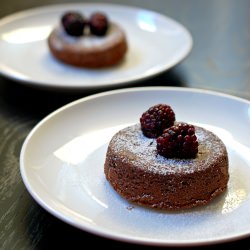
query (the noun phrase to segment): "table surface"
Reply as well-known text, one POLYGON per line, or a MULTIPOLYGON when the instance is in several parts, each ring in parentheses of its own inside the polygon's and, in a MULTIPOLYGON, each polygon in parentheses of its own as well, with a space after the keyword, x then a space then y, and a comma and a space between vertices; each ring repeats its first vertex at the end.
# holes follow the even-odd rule
MULTIPOLYGON (((97 92, 97 90, 74 93, 57 92, 28 87, 0 75, 0 213, 0 249, 57 249, 66 248, 77 249, 89 243, 94 247, 102 246, 137 249, 151 248, 145 246, 129 244, 99 237, 77 229, 55 218, 36 203, 25 188, 20 175, 19 166, 19 157, 21 148, 25 138, 34 126, 47 115, 63 105, 80 98, 97 92)), ((166 15, 178 21, 188 28, 193 37, 194 46, 189 56, 175 67, 159 75, 133 85, 134 86, 175 86, 206 89, 229 94, 250 100, 250 13, 250 0, 213 0, 207 1, 189 0, 185 1, 179 0, 143 0, 132 0, 130 1, 104 1, 108 3, 118 3, 150 9, 166 15)), ((39 1, 33 0, 1 0, 0 18, 18 11, 47 4, 64 3, 72 1, 48 0, 39 1)), ((202 247, 209 249, 218 249, 222 247, 248 248, 250 244, 250 237, 236 241, 202 247)))

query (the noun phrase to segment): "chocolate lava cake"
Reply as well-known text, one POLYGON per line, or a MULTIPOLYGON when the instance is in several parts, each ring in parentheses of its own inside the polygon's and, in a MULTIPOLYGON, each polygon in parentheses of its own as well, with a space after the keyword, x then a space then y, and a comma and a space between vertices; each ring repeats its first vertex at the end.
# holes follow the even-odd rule
POLYGON ((229 178, 228 167, 228 156, 226 148, 223 142, 213 133, 199 126, 194 126, 196 136, 198 143, 198 151, 195 157, 187 158, 180 158, 176 157, 168 158, 159 154, 157 150, 157 139, 145 136, 139 123, 127 127, 121 130, 114 135, 109 143, 104 166, 104 171, 107 179, 115 190, 124 198, 136 204, 142 205, 153 208, 172 210, 184 209, 206 204, 221 193, 226 190, 229 178))
POLYGON ((55 58, 64 63, 79 67, 90 68, 101 68, 113 66, 119 64, 122 60, 127 52, 128 46, 125 32, 119 25, 113 22, 109 21, 106 15, 98 12, 93 14, 90 18, 90 20, 86 20, 79 12, 68 12, 63 15, 61 23, 53 29, 48 38, 48 46, 50 51, 55 58))

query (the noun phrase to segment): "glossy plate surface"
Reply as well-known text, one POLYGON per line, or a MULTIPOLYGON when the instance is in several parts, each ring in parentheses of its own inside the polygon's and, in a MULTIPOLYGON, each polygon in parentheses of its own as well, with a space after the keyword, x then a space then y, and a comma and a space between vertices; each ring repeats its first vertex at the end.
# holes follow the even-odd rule
POLYGON ((165 71, 178 63, 186 57, 192 48, 192 38, 188 30, 183 26, 177 22, 167 17, 155 12, 138 8, 119 5, 103 4, 62 4, 36 8, 14 14, 0 20, 0 52, 1 56, 0 69, 0 73, 15 80, 38 87, 62 89, 89 89, 126 84, 144 79, 165 71), (69 10, 76 10, 81 12, 87 17, 95 11, 100 10, 106 13, 111 20, 117 23, 125 30, 128 41, 129 49, 123 62, 117 66, 106 69, 92 70, 82 69, 63 64, 55 60, 50 53, 47 44, 47 38, 52 29, 58 24, 63 13, 69 10))
POLYGON ((78 100, 63 107, 46 117, 30 132, 23 145, 20 158, 21 175, 28 190, 38 203, 55 216, 76 227, 89 232, 113 239, 144 244, 164 246, 178 246, 199 245, 233 240, 250 235, 250 136, 249 132, 250 122, 250 102, 239 98, 214 92, 195 89, 181 88, 154 87, 150 88, 133 88, 106 92, 78 100), (185 121, 202 126, 212 131, 220 137, 226 145, 228 151, 230 164, 230 179, 227 192, 206 206, 179 212, 167 212, 149 209, 133 205, 122 198, 114 191, 105 178, 103 168, 108 143, 114 133, 125 126, 138 122, 141 113, 156 103, 166 103, 172 106, 178 121, 185 121))

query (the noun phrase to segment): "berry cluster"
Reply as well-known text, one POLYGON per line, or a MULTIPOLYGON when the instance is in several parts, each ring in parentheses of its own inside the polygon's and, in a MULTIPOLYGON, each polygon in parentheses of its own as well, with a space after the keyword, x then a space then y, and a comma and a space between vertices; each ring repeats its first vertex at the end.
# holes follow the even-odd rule
POLYGON ((141 126, 142 132, 143 130, 144 135, 150 138, 156 138, 162 134, 163 130, 173 125, 175 121, 175 114, 170 106, 165 104, 158 104, 154 106, 153 106, 143 113, 140 119, 141 126))
POLYGON ((93 13, 90 17, 89 20, 85 19, 81 14, 81 13, 73 11, 70 11, 65 13, 62 17, 61 21, 64 28, 67 34, 77 37, 85 35, 84 34, 84 30, 87 26, 88 27, 91 34, 98 36, 103 36, 105 35, 107 31, 109 26, 109 22, 107 17, 104 13, 98 12, 93 13))
POLYGON ((197 138, 195 134, 195 130, 194 126, 186 123, 178 123, 173 126, 165 130, 164 130, 163 134, 156 139, 157 143, 157 150, 159 154, 165 157, 170 158, 176 157, 181 158, 194 158, 196 155, 198 151, 198 143, 197 138))
POLYGON ((195 134, 195 127, 190 124, 179 122, 175 122, 175 113, 169 105, 163 104, 158 104, 151 107, 146 111, 142 115, 140 119, 141 128, 143 133, 146 137, 152 138, 156 138, 157 146, 157 150, 158 154, 168 158, 194 158, 198 151, 198 142, 197 138, 195 134))

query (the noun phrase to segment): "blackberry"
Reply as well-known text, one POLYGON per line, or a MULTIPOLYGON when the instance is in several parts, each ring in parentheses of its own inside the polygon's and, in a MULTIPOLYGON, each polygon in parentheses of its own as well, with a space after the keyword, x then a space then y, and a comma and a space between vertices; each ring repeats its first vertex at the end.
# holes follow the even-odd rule
POLYGON ((107 17, 104 13, 98 12, 94 12, 90 17, 89 22, 88 22, 91 34, 98 36, 103 36, 105 35, 107 31, 109 26, 109 22, 107 17))
POLYGON ((147 137, 152 138, 156 138, 162 134, 164 129, 165 129, 173 125, 175 121, 175 114, 171 107, 169 105, 163 104, 158 104, 151 107, 146 111, 143 113, 140 119, 141 127, 143 134, 147 137))
POLYGON ((159 154, 167 158, 195 158, 195 157, 198 152, 198 142, 197 138, 195 134, 195 128, 193 125, 185 123, 178 123, 173 126, 165 130, 161 136, 157 138, 157 148, 158 154, 159 154))
POLYGON ((65 31, 66 31, 66 33, 72 36, 78 37, 83 35, 84 28, 86 23, 83 17, 80 13, 71 11, 72 12, 66 12, 62 17, 61 21, 65 31))

